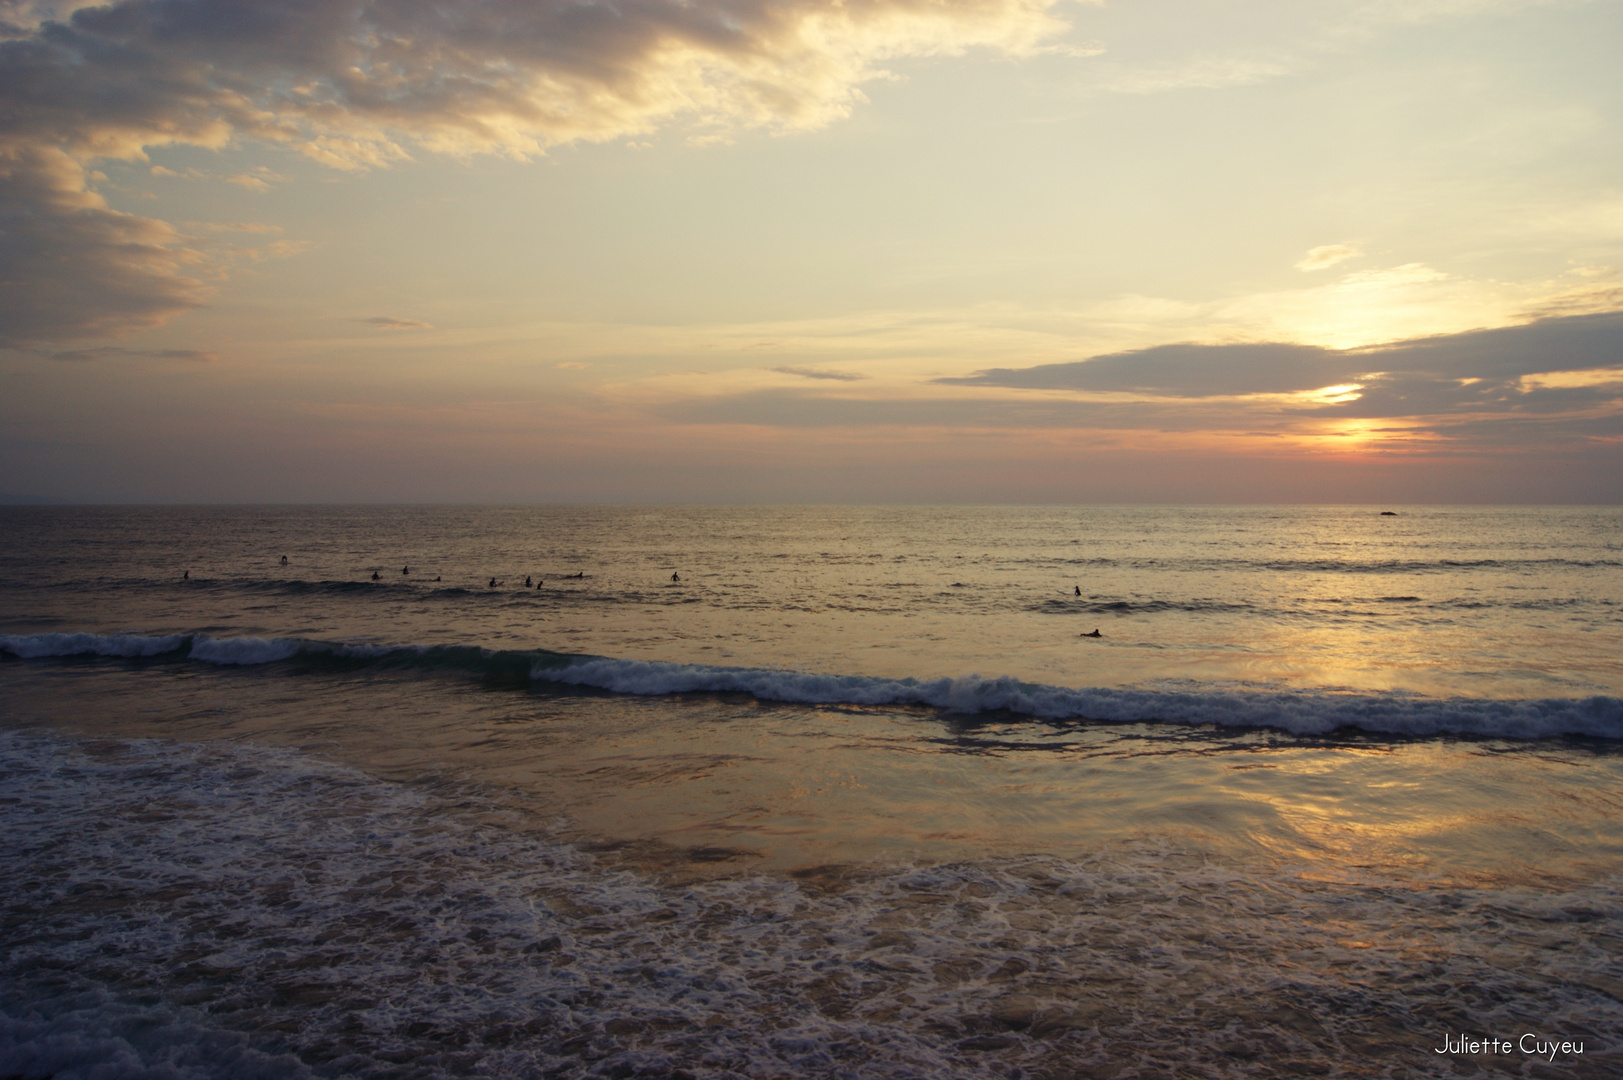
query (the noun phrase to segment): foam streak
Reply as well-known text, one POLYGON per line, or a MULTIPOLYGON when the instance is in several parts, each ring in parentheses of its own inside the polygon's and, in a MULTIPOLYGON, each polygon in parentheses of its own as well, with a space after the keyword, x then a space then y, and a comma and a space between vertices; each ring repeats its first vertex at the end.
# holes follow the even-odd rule
POLYGON ((1344 729, 1403 736, 1455 735, 1526 739, 1569 735, 1623 740, 1623 700, 1613 697, 1517 699, 1435 698, 1396 692, 1376 693, 1221 684, 1190 684, 1173 688, 1068 688, 979 675, 920 680, 565 655, 542 651, 497 651, 470 645, 448 646, 347 644, 294 638, 216 638, 203 635, 96 635, 82 634, 0 635, 0 651, 24 659, 85 656, 137 659, 170 656, 212 665, 255 666, 298 659, 314 665, 381 666, 436 672, 456 672, 510 682, 523 679, 642 696, 678 694, 747 694, 763 701, 793 704, 925 707, 957 713, 1004 712, 1046 721, 1205 724, 1275 728, 1298 735, 1317 736, 1344 729))

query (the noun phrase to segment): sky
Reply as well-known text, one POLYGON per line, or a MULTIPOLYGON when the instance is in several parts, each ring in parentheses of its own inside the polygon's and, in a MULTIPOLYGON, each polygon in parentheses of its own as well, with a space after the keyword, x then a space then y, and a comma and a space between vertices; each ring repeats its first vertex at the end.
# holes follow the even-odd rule
POLYGON ((1623 498, 1623 0, 613 0, 138 0, 94 6, 66 0, 0 0, 0 500, 11 502, 988 503, 1609 503, 1623 498))

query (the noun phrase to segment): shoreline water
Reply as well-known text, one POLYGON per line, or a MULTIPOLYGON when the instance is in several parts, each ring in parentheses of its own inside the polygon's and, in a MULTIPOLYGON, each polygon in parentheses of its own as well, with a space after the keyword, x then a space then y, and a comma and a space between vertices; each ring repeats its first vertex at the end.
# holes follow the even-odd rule
MULTIPOLYGON (((257 652, 258 664, 193 662, 182 648, 139 659, 80 655, 0 662, 8 720, 93 737, 242 742, 312 752, 395 783, 464 783, 503 794, 510 806, 577 843, 647 851, 645 869, 786 870, 824 862, 940 861, 1014 851, 1079 854, 1138 839, 1172 843, 1269 868, 1299 864, 1328 879, 1351 867, 1422 881, 1574 883, 1597 880, 1623 864, 1623 809, 1610 794, 1623 788, 1623 741, 1577 733, 1464 735, 1351 729, 1297 733, 1271 726, 1044 718, 993 707, 973 712, 912 702, 774 701, 732 690, 624 693, 533 677, 528 656, 482 668, 471 651, 421 665, 389 662, 397 651, 368 645, 359 658, 257 652)), ((241 658, 246 648, 228 643, 214 654, 241 658)))
POLYGON ((870 513, 479 513, 335 511, 43 514, 0 559, 0 825, 6 829, 0 919, 0 1076, 69 1077, 95 1067, 156 1076, 964 1077, 1063 1078, 1525 1075, 1534 1058, 1435 1053, 1448 1034, 1535 1034, 1585 1049, 1539 1066, 1563 1077, 1623 1072, 1623 739, 1623 582, 1614 542, 1623 513, 1424 515, 1373 523, 1354 513, 930 511, 870 513), (536 587, 366 581, 372 570, 475 562, 493 548, 514 565, 587 574, 536 587), (322 536, 280 568, 281 547, 322 536), (1071 555, 1079 526, 1096 551, 1071 555))
POLYGON ((8 806, 7 895, 1 921, 9 945, 0 990, 0 1059, 45 1076, 89 1061, 158 1068, 168 1076, 383 1076, 1095 1076, 1454 1075, 1481 1062, 1468 1055, 1439 1068, 1437 1032, 1531 1026, 1587 1043, 1584 1055, 1563 1057, 1558 1075, 1603 1077, 1616 1069, 1623 1012, 1611 939, 1623 907, 1618 878, 1577 887, 1397 882, 1369 873, 1327 881, 1296 868, 1275 873, 1175 845, 1135 842, 1073 858, 1019 854, 923 864, 842 864, 675 879, 625 872, 611 850, 596 854, 511 825, 511 809, 457 785, 392 784, 288 750, 143 739, 68 740, 5 732, 0 758, 28 795, 8 806))
POLYGON ((1598 694, 1530 699, 1466 697, 1436 698, 1410 692, 1364 693, 1341 687, 1302 688, 1231 681, 1204 685, 1188 680, 1162 680, 1150 687, 1072 687, 1032 684, 1008 677, 880 678, 776 668, 751 668, 563 654, 544 650, 494 650, 475 645, 399 645, 291 638, 225 637, 189 633, 162 635, 59 633, 0 636, 0 653, 21 659, 99 657, 248 667, 296 661, 302 668, 413 670, 478 676, 485 684, 543 682, 642 696, 694 693, 743 694, 765 702, 839 705, 922 706, 965 714, 1000 712, 1037 719, 1124 723, 1175 723, 1274 728, 1299 735, 1326 734, 1348 729, 1388 735, 1467 735, 1509 738, 1537 738, 1568 735, 1623 740, 1623 699, 1598 694))

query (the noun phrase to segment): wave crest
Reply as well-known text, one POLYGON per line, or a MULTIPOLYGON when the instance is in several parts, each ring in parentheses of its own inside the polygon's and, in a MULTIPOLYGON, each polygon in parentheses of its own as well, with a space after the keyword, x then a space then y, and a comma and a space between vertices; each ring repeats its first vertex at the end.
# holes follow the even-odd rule
POLYGON ((1053 721, 1153 722, 1277 728, 1299 735, 1321 735, 1345 728, 1385 734, 1424 736, 1447 734, 1517 738, 1577 735, 1610 739, 1623 738, 1623 700, 1607 697, 1500 700, 1225 686, 1192 686, 1186 689, 1066 688, 977 675, 929 680, 820 675, 784 670, 718 667, 580 657, 562 668, 536 669, 532 678, 629 694, 746 693, 762 700, 806 704, 924 706, 964 713, 999 711, 1053 721))
POLYGON ((763 701, 806 705, 922 707, 957 713, 1001 712, 1047 721, 1189 724, 1273 728, 1303 736, 1320 736, 1344 729, 1399 736, 1454 735, 1524 739, 1571 735, 1623 741, 1623 699, 1606 696, 1531 699, 1435 698, 1399 692, 1374 693, 1229 684, 1186 684, 1122 688, 1053 686, 979 674, 924 680, 567 655, 541 650, 492 650, 470 645, 450 646, 353 644, 293 638, 216 638, 204 635, 58 634, 0 635, 0 652, 24 659, 82 656, 179 659, 215 665, 248 666, 297 661, 317 671, 369 667, 474 675, 493 685, 522 686, 538 682, 644 696, 679 694, 747 694, 763 701))

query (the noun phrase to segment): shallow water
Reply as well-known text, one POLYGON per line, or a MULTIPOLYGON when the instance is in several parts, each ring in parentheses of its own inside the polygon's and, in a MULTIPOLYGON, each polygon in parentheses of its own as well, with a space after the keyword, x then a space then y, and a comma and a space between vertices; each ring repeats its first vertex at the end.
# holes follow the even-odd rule
MULTIPOLYGON (((1470 1075, 1472 1060, 1435 1054, 1450 1033, 1561 1036, 1585 1047, 1552 1063, 1564 1075, 1616 1075, 1621 905, 1614 881, 1584 885, 1407 883, 1321 859, 1333 875, 1269 870, 1161 839, 1105 845, 1089 855, 1013 854, 939 863, 834 865, 683 880, 627 871, 611 857, 522 826, 506 803, 456 784, 396 785, 294 753, 231 743, 61 739, 8 732, 3 742, 8 820, 0 1051, 18 1075, 75 1075, 74 1064, 139 1063, 154 1075, 340 1075, 1078 1076, 1470 1075)), ((1518 1052, 1502 1063, 1514 1075, 1536 1059, 1518 1052)))
POLYGON ((0 1076, 1293 1076, 1618 1075, 1623 1069, 1623 726, 1616 510, 1192 510, 104 510, 2 511, 14 541, 0 560, 0 881, 0 1076), (1503 1054, 1448 1051, 1461 1036, 1511 1039, 1503 1054))
POLYGON ((780 870, 818 864, 976 859, 1011 853, 1074 857, 1145 839, 1245 864, 1335 878, 1367 871, 1431 883, 1591 883, 1623 868, 1623 746, 1603 740, 1417 739, 1348 734, 1310 740, 1271 730, 1135 723, 1043 722, 1006 713, 954 714, 932 709, 778 704, 737 695, 639 696, 500 686, 464 677, 197 667, 181 662, 80 661, 46 666, 14 662, 1 668, 11 721, 104 737, 246 742, 306 750, 398 783, 472 783, 536 826, 584 844, 639 845, 640 858, 663 873, 694 849, 729 869, 780 870))

